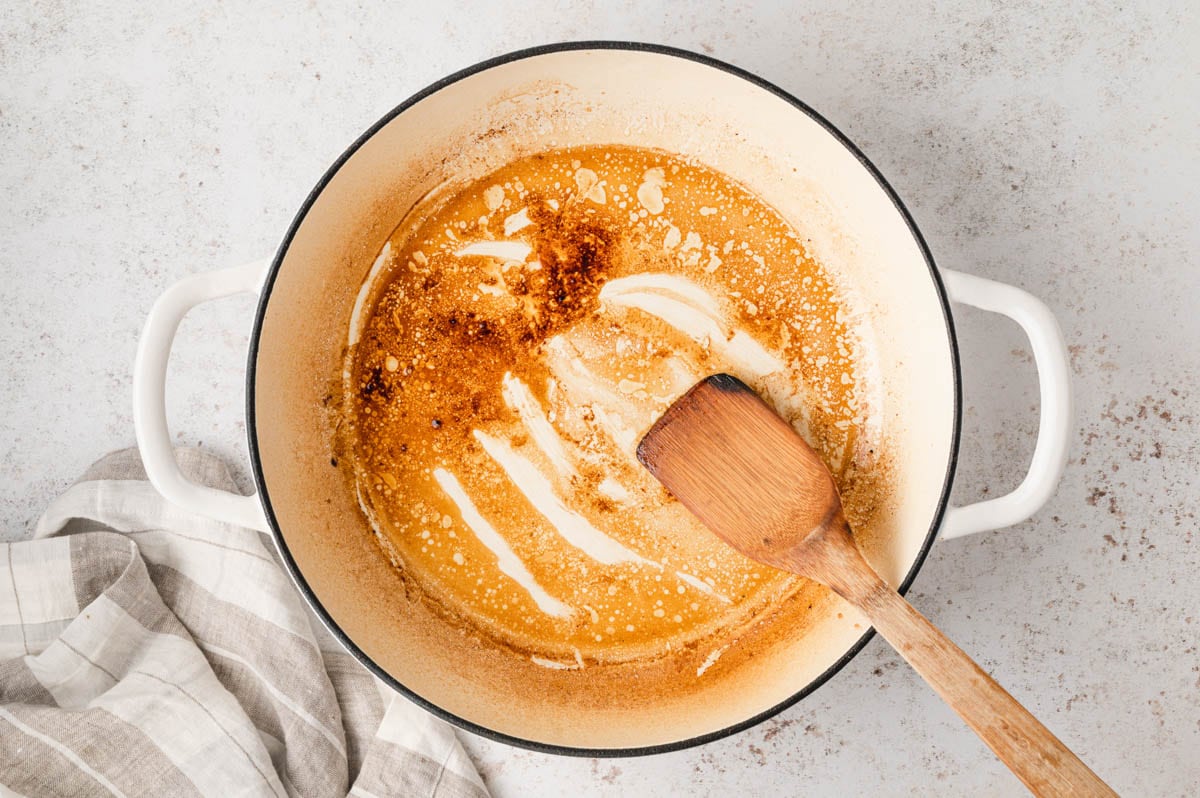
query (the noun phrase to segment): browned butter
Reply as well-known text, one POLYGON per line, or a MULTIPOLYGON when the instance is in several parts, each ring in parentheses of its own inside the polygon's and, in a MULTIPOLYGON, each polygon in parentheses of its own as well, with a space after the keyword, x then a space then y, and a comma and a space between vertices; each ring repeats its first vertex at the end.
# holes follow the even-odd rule
POLYGON ((699 163, 653 149, 603 146, 541 152, 514 162, 479 180, 446 188, 411 211, 396 229, 363 290, 345 366, 343 430, 359 500, 389 557, 450 617, 552 669, 661 656, 678 646, 711 645, 710 665, 755 615, 796 593, 802 580, 745 559, 704 529, 634 460, 636 442, 671 402, 702 377, 724 370, 757 389, 817 447, 838 478, 852 522, 871 512, 871 448, 862 424, 876 389, 842 293, 781 215, 733 180, 699 163))

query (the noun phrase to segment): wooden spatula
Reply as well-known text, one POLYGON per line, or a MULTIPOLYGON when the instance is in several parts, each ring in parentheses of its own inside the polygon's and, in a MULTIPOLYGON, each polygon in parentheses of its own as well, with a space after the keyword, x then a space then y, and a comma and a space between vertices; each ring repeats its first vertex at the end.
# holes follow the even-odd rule
POLYGON ((637 458, 675 497, 717 535, 746 556, 822 583, 863 612, 875 627, 1033 793, 1040 796, 1116 796, 1115 792, 971 659, 881 579, 859 552, 844 514, 835 481, 818 456, 794 430, 740 380, 722 373, 701 381, 667 410, 638 445, 637 458))

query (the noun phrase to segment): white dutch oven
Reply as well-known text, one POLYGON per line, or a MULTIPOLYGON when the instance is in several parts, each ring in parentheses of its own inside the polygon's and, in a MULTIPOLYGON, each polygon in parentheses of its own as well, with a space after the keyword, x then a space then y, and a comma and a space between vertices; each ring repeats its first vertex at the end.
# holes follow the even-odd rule
POLYGON ((522 154, 555 146, 616 143, 658 148, 692 156, 736 178, 776 208, 809 238, 815 254, 867 307, 862 330, 876 348, 884 396, 875 418, 896 467, 898 487, 871 535, 866 554, 884 577, 905 591, 936 535, 954 537, 1019 523, 1050 497, 1065 465, 1070 428, 1069 384, 1063 337, 1045 305, 1017 288, 936 267, 912 219, 881 175, 845 137, 803 103, 752 75, 706 57, 661 47, 620 43, 579 43, 526 50, 480 64, 437 83, 397 107, 349 148, 307 198, 273 260, 186 278, 169 289, 154 306, 140 342, 134 374, 134 412, 138 441, 151 481, 169 500, 193 512, 271 533, 299 589, 335 635, 373 672, 429 710, 474 731, 513 743, 564 753, 627 754, 667 750, 710 740, 760 721, 813 691, 863 647, 870 635, 860 617, 843 604, 813 611, 801 630, 762 647, 716 676, 668 693, 640 691, 636 678, 617 682, 586 670, 560 673, 500 661, 507 654, 473 642, 447 625, 428 622, 429 609, 404 594, 337 470, 330 467, 331 427, 323 404, 342 359, 348 321, 359 286, 402 212, 439 183, 475 178, 522 154), (242 292, 259 294, 247 369, 247 432, 257 495, 241 496, 190 483, 176 466, 164 414, 164 379, 171 342, 181 318, 198 303, 242 292), (947 507, 958 450, 961 408, 960 376, 950 301, 1008 315, 1030 338, 1040 382, 1042 421, 1029 473, 1013 493, 970 506, 947 507))

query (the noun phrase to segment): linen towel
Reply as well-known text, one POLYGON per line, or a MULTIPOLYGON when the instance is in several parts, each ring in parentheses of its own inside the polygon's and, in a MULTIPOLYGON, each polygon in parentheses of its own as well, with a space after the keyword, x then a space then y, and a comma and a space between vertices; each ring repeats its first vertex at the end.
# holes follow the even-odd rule
MULTIPOLYGON (((317 621, 278 564, 272 543, 260 533, 195 516, 170 505, 149 485, 135 449, 109 454, 50 506, 36 528, 35 540, 0 545, 0 792, 30 796, 320 796, 482 798, 488 794, 451 728, 386 687, 345 652, 317 621)), ((224 463, 198 449, 177 452, 183 472, 194 480, 230 491, 234 484, 224 463)))

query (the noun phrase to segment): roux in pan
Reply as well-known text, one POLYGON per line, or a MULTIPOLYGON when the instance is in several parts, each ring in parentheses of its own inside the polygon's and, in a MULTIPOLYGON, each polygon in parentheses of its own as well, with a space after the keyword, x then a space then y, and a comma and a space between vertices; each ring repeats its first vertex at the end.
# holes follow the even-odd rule
POLYGON ((701 164, 656 150, 608 146, 549 151, 521 159, 477 181, 443 190, 409 213, 380 254, 356 306, 345 367, 342 438, 361 505, 389 557, 446 615, 549 668, 576 668, 665 656, 674 648, 710 647, 698 676, 736 639, 738 630, 800 589, 803 580, 745 559, 705 530, 635 460, 639 438, 671 402, 702 377, 720 371, 734 374, 758 390, 820 451, 841 487, 849 519, 860 526, 870 515, 872 442, 864 421, 877 389, 843 295, 786 220, 735 181, 701 164))

